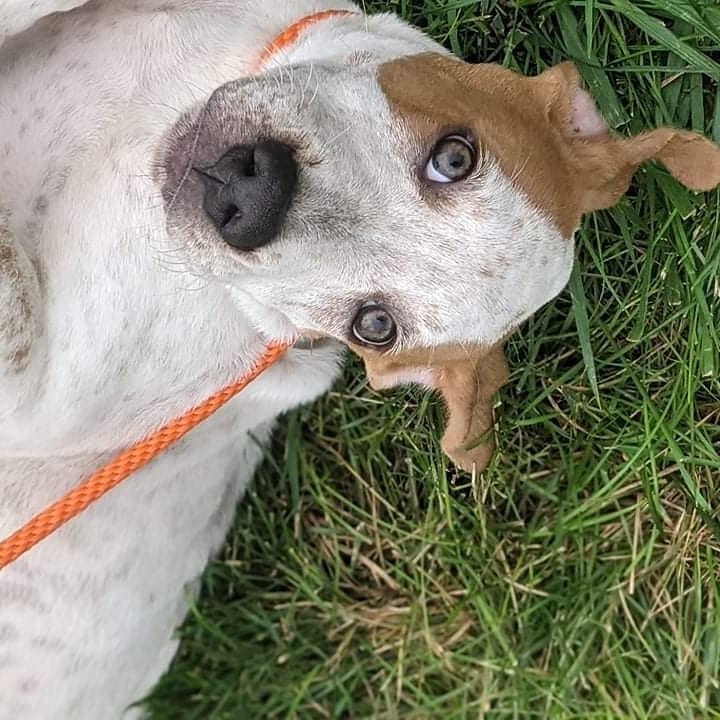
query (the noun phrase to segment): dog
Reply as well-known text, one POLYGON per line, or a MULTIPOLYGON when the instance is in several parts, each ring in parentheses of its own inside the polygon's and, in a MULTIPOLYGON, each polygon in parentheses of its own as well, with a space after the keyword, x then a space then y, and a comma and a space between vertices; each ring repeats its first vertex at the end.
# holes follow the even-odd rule
POLYGON ((502 343, 525 319, 564 289, 573 263, 573 237, 584 214, 616 204, 642 162, 657 160, 692 190, 708 190, 720 184, 720 149, 698 134, 666 128, 625 139, 611 133, 568 62, 528 79, 495 65, 467 65, 392 14, 367 15, 346 0, 90 0, 0 0, 0 537, 8 535, 122 450, 246 372, 270 340, 298 340, 288 353, 206 423, 0 573, 0 720, 89 720, 139 717, 137 706, 171 662, 178 643, 175 634, 207 561, 218 551, 279 415, 326 392, 338 375, 347 346, 362 356, 375 388, 415 381, 442 392, 449 408, 443 447, 460 467, 483 469, 492 447, 475 441, 492 428, 491 397, 507 376, 502 343))

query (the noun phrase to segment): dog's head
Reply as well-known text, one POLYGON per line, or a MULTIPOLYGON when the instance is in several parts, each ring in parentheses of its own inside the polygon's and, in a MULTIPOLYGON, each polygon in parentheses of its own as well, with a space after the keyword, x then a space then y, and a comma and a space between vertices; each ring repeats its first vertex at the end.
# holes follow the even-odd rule
POLYGON ((562 64, 536 77, 524 77, 495 65, 472 65, 438 54, 425 54, 381 64, 305 65, 283 68, 222 86, 204 106, 182 117, 169 139, 163 161, 165 203, 170 233, 194 253, 197 267, 236 286, 248 304, 281 314, 295 329, 342 339, 363 356, 377 388, 414 380, 442 390, 451 414, 444 447, 460 465, 485 464, 488 446, 472 447, 490 425, 490 400, 506 373, 501 343, 517 326, 565 287, 573 262, 573 236, 584 214, 616 203, 627 189, 634 171, 645 161, 657 159, 681 182, 695 190, 708 190, 720 183, 720 149, 699 135, 664 128, 625 140, 612 136, 571 64, 562 64))

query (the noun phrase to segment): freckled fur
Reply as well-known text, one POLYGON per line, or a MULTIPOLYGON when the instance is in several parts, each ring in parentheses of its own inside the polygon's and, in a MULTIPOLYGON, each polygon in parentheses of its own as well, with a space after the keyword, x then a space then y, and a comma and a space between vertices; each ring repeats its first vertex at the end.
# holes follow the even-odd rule
POLYGON ((27 369, 38 328, 40 309, 40 290, 36 274, 24 250, 13 241, 9 226, 8 216, 0 211, 0 400, 6 408, 12 408, 16 397, 22 393, 22 386, 27 380, 15 377, 27 369))
MULTIPOLYGON (((503 157, 487 155, 480 175, 434 202, 417 177, 429 140, 397 111, 379 82, 380 67, 400 57, 446 51, 393 16, 334 18, 314 27, 273 59, 262 76, 248 77, 266 44, 298 17, 327 8, 354 8, 344 0, 299 0, 289 3, 254 0, 91 0, 0 0, 0 462, 0 536, 7 535, 118 452, 242 374, 261 351, 265 335, 280 338, 300 332, 346 340, 357 304, 374 297, 394 310, 401 331, 392 379, 432 380, 462 411, 450 418, 448 451, 462 453, 465 436, 489 421, 489 395, 505 377, 500 341, 526 317, 563 288, 572 262, 572 238, 503 171, 503 157), (303 165, 297 194, 281 235, 266 248, 240 256, 220 242, 199 211, 197 184, 183 176, 190 161, 213 160, 231 144, 250 141, 262 133, 296 144, 303 165), (494 370, 483 377, 481 364, 433 365, 434 346, 490 348, 494 370)), ((0 575, 0 720, 115 720, 139 715, 123 710, 150 690, 171 660, 178 643, 173 635, 208 560, 219 547, 279 414, 326 391, 337 374, 342 345, 333 341, 297 348, 205 424, 0 575)), ((649 140, 633 161, 659 152, 683 166, 677 138, 656 149, 649 140)), ((617 192, 623 181, 609 173, 599 195, 617 192)))

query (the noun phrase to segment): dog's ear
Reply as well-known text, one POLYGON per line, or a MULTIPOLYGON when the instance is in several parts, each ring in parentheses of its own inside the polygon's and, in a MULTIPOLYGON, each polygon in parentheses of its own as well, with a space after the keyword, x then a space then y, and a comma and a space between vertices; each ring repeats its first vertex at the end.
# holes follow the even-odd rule
POLYGON ((580 75, 575 65, 571 62, 562 62, 530 80, 535 90, 543 99, 547 118, 552 126, 559 129, 566 137, 572 137, 590 139, 608 138, 610 130, 591 95, 582 88, 580 75))
POLYGON ((579 73, 572 63, 565 62, 546 71, 532 80, 536 91, 544 101, 548 121, 562 133, 567 143, 568 159, 574 172, 575 187, 581 191, 581 211, 585 213, 610 207, 618 202, 627 190, 634 174, 643 163, 653 160, 658 161, 682 184, 693 191, 709 191, 720 185, 720 147, 698 133, 662 127, 627 139, 611 134, 592 98, 581 86, 579 73))
POLYGON ((508 367, 503 346, 499 345, 486 352, 479 352, 463 361, 445 364, 436 368, 437 386, 444 398, 448 414, 446 429, 442 439, 442 449, 457 466, 470 472, 474 467, 479 473, 489 464, 495 448, 493 429, 493 397, 508 379, 508 367))
POLYGON ((364 359, 370 385, 375 389, 382 389, 404 384, 417 383, 440 391, 446 403, 448 416, 446 429, 441 442, 444 451, 457 466, 468 471, 482 471, 490 461, 494 452, 493 421, 493 396, 508 379, 508 369, 503 344, 489 348, 469 348, 462 346, 447 346, 392 355, 383 355, 355 346, 351 348, 364 359))
POLYGON ((663 128, 628 138, 612 138, 609 142, 584 148, 583 158, 594 179, 587 197, 588 211, 609 207, 617 203, 628 188, 633 175, 642 163, 652 160, 660 161, 675 178, 689 189, 700 192, 712 190, 720 184, 720 148, 708 139, 696 133, 668 128, 663 128))

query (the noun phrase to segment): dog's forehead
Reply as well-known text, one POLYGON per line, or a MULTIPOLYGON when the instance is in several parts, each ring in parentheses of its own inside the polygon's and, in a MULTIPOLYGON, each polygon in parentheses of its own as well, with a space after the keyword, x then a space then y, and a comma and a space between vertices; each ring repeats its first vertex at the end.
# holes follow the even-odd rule
POLYGON ((430 145, 444 133, 467 129, 474 134, 483 154, 497 162, 505 175, 527 196, 534 205, 548 215, 565 236, 570 236, 577 227, 581 213, 578 195, 572 179, 571 167, 567 161, 567 148, 557 127, 551 123, 548 105, 551 89, 543 86, 539 78, 524 77, 497 65, 487 64, 472 65, 444 55, 427 53, 391 61, 378 67, 378 82, 392 110, 426 145, 430 145))

